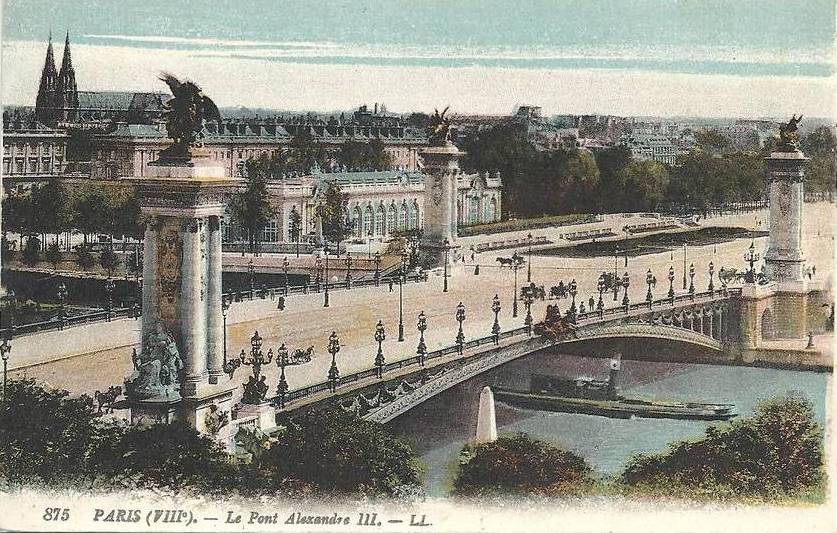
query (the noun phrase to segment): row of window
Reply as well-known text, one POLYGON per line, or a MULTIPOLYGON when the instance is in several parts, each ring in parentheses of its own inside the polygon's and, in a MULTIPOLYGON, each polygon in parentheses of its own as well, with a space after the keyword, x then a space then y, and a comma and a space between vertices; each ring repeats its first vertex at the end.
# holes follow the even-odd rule
POLYGON ((420 228, 420 209, 415 201, 409 204, 402 204, 398 206, 392 204, 388 207, 381 204, 375 209, 370 205, 363 209, 359 206, 355 207, 350 218, 354 229, 353 233, 355 237, 378 236, 385 236, 395 231, 413 230, 420 228))
POLYGON ((60 165, 60 161, 56 157, 55 166, 51 158, 45 157, 40 159, 36 158, 29 158, 28 161, 23 158, 15 158, 13 164, 10 158, 3 158, 3 173, 8 175, 15 174, 42 173, 51 173, 60 165))

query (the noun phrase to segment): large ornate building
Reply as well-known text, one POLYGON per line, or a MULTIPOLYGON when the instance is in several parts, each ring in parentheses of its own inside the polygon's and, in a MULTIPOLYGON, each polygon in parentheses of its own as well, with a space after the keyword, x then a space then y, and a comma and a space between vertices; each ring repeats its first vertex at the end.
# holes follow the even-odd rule
MULTIPOLYGON (((349 198, 343 214, 353 227, 353 236, 360 238, 385 238, 396 232, 423 228, 426 198, 424 173, 417 171, 338 172, 322 172, 316 169, 310 175, 272 179, 268 183, 269 201, 276 214, 268 223, 260 239, 264 243, 292 242, 290 222, 293 211, 300 214, 302 222, 301 237, 315 234, 315 210, 329 182, 337 183, 349 198)), ((457 192, 458 224, 462 226, 500 221, 502 181, 498 174, 467 174, 459 173, 456 182, 457 192)), ((236 226, 224 223, 224 237, 227 242, 243 240, 236 226)))
MULTIPOLYGON (((324 169, 315 168, 307 175, 295 174, 275 177, 269 184, 270 201, 277 213, 264 232, 263 243, 291 241, 287 220, 294 209, 302 215, 304 235, 314 231, 313 210, 327 181, 337 181, 350 198, 345 215, 354 225, 356 237, 386 237, 395 231, 422 228, 426 189, 419 151, 428 144, 424 129, 408 126, 401 117, 376 104, 371 108, 364 105, 348 116, 286 115, 267 118, 229 119, 206 123, 202 142, 212 158, 223 165, 227 177, 241 177, 245 162, 265 155, 271 157, 289 149, 294 137, 303 134, 333 156, 347 143, 379 142, 391 160, 391 171, 363 172, 339 167, 332 156, 324 169)), ((79 92, 67 34, 60 71, 56 69, 51 35, 33 113, 3 113, 3 170, 5 189, 69 177, 76 179, 111 180, 149 175, 149 163, 158 159, 160 152, 171 145, 162 120, 163 105, 169 97, 159 93, 79 92), (92 140, 89 161, 68 161, 68 143, 77 131, 85 129, 92 140)), ((458 224, 478 224, 501 219, 501 181, 498 175, 459 175, 457 181, 458 224)), ((229 240, 235 240, 236 229, 230 226, 224 229, 229 240)))

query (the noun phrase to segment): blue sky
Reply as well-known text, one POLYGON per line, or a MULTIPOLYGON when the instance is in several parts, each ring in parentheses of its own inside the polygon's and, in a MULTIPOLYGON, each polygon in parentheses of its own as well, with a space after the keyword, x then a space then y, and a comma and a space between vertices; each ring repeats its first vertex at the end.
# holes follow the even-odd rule
POLYGON ((9 0, 3 1, 3 101, 26 104, 33 99, 49 30, 59 42, 69 27, 80 88, 92 90, 160 90, 153 73, 163 68, 194 78, 223 105, 244 105, 294 109, 337 109, 373 101, 386 101, 393 110, 426 109, 442 101, 462 112, 508 112, 519 103, 541 104, 549 113, 574 112, 669 115, 687 114, 744 116, 782 114, 794 109, 818 116, 833 115, 835 3, 827 0, 789 1, 653 0, 615 1, 531 1, 461 0, 454 2, 381 1, 211 1, 9 0))

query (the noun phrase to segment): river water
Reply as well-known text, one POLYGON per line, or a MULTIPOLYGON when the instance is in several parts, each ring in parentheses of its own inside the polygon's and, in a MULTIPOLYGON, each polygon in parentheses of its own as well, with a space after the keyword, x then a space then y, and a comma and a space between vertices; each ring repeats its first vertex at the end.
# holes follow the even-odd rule
MULTIPOLYGON (((401 438, 413 445, 425 466, 425 488, 431 496, 443 496, 450 491, 460 449, 473 437, 476 427, 479 393, 484 385, 503 385, 526 390, 532 373, 606 378, 609 359, 588 358, 543 351, 510 363, 467 381, 433 398, 390 423, 389 427, 401 438)), ((622 392, 633 397, 732 403, 740 415, 749 416, 761 400, 795 391, 804 394, 813 404, 818 422, 825 424, 826 396, 830 388, 830 374, 729 366, 697 365, 623 360, 620 382, 622 392)), ((632 454, 664 451, 670 442, 699 437, 712 422, 653 419, 616 419, 588 415, 546 412, 510 407, 497 401, 496 412, 499 435, 521 432, 557 444, 582 456, 602 475, 618 475, 632 454)))

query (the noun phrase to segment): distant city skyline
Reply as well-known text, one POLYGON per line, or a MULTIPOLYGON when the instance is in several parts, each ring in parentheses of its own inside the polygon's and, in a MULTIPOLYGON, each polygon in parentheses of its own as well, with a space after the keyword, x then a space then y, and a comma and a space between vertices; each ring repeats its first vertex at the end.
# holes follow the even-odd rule
POLYGON ((710 1, 697 3, 654 0, 584 4, 532 1, 515 4, 515 13, 500 2, 463 1, 455 4, 360 1, 351 3, 249 2, 246 9, 234 3, 198 1, 179 3, 150 0, 138 4, 95 0, 54 4, 43 0, 4 0, 2 18, 2 96, 4 105, 33 105, 50 29, 59 58, 68 26, 79 90, 166 91, 156 77, 163 69, 197 81, 220 106, 278 109, 293 111, 326 111, 379 102, 396 112, 427 111, 446 105, 460 114, 508 114, 518 105, 540 105, 546 114, 605 114, 626 116, 775 118, 797 113, 824 118, 835 117, 834 3, 824 0, 808 2, 804 9, 773 0, 757 2, 710 1))

